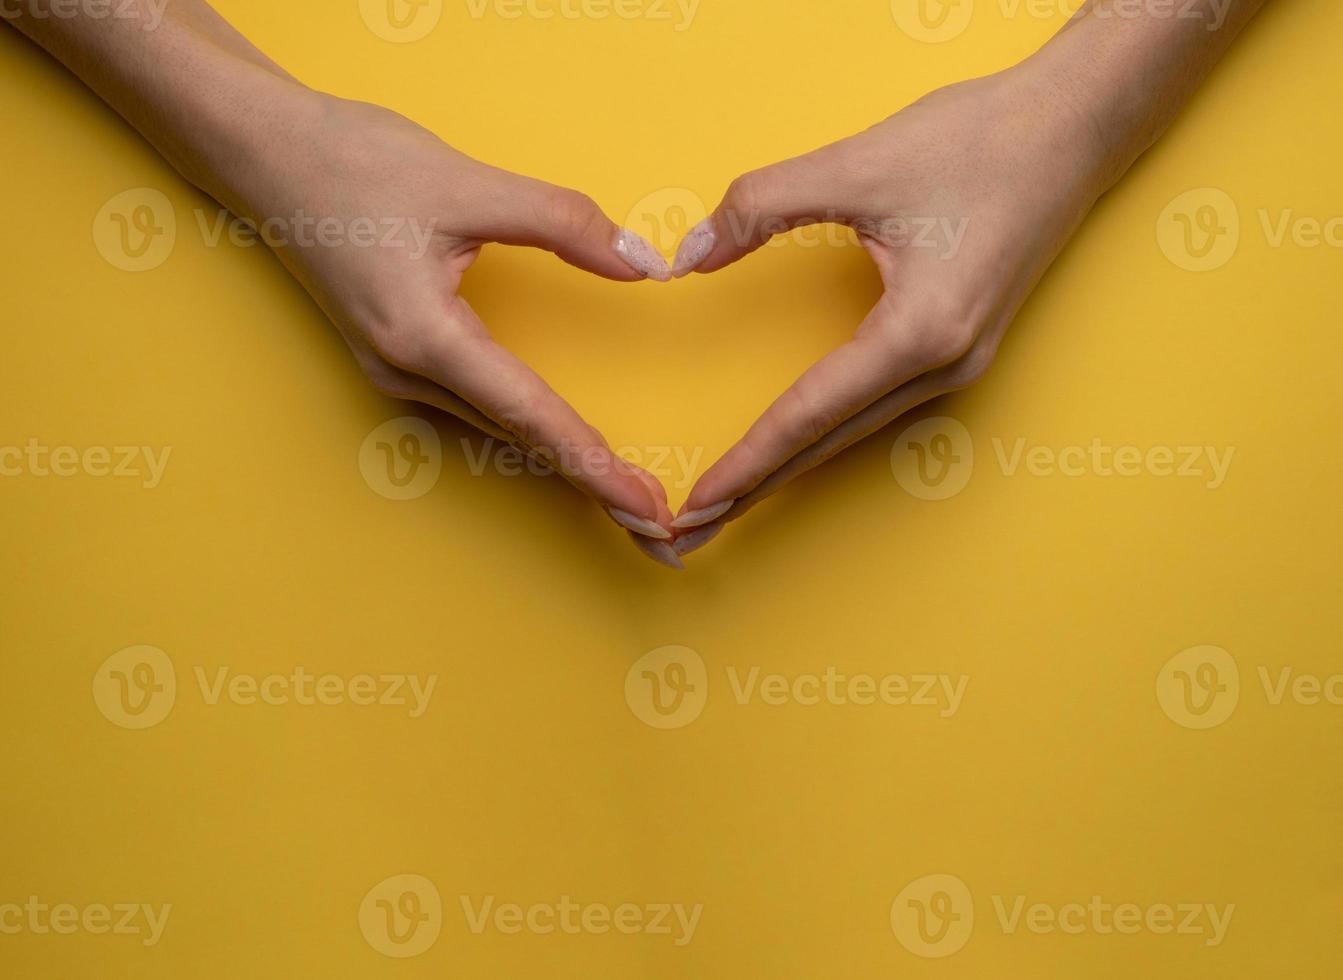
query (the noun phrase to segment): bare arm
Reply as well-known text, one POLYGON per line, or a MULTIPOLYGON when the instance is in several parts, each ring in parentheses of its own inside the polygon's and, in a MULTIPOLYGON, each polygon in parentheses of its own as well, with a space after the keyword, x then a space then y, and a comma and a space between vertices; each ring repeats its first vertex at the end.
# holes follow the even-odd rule
POLYGON ((677 521, 677 551, 688 553, 790 481, 931 398, 972 384, 989 369, 1004 333, 1037 282, 1100 197, 1164 131, 1265 0, 1092 0, 1038 53, 1005 72, 940 89, 869 130, 805 156, 753 171, 736 180, 712 217, 688 236, 674 273, 714 272, 749 255, 780 229, 825 220, 853 226, 880 271, 886 292, 850 341, 807 370, 699 480, 677 521), (907 229, 920 221, 943 231, 936 242, 913 241, 907 229))
POLYGON ((14 25, 52 53, 141 132, 188 179, 238 215, 270 229, 269 244, 337 326, 372 383, 386 394, 439 407, 543 460, 595 500, 650 558, 679 566, 670 545, 665 491, 654 477, 613 456, 601 435, 537 375, 497 343, 458 292, 461 279, 487 242, 540 247, 593 274, 628 283, 671 276, 649 243, 615 225, 583 194, 503 171, 469 158, 397 113, 310 90, 261 53, 200 0, 134 0, 134 18, 92 17, 78 9, 54 17, 50 0, 25 1, 14 25), (330 232, 315 238, 314 225, 330 232))

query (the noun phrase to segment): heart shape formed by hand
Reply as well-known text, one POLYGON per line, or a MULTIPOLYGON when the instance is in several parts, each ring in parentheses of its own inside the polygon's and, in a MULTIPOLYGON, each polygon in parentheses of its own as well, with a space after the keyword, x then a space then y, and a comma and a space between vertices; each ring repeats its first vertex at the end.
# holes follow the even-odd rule
POLYGON ((358 215, 404 215, 426 249, 282 248, 281 255, 341 331, 374 385, 386 394, 442 408, 545 462, 602 506, 647 556, 672 567, 787 482, 929 399, 969 384, 985 372, 1012 317, 1095 197, 1097 183, 1084 174, 1062 186, 1049 181, 1061 140, 1094 138, 1071 114, 1042 130, 1038 110, 1005 74, 942 89, 870 130, 797 158, 756 170, 734 180, 714 212, 685 233, 670 266, 648 240, 613 223, 588 196, 478 163, 394 112, 330 98, 315 134, 317 174, 273 176, 239 198, 263 201, 264 214, 317 213, 354 221, 358 215), (679 515, 671 514, 665 489, 654 476, 615 457, 600 434, 532 370, 497 343, 458 291, 463 277, 487 242, 543 248, 582 270, 616 281, 666 280, 724 269, 789 230, 814 223, 847 227, 876 263, 885 291, 849 340, 805 371, 697 481, 679 515))
MULTIPOLYGON (((867 251, 881 275, 884 292, 850 339, 805 371, 697 481, 680 513, 669 522, 660 513, 655 528, 617 516, 648 556, 673 567, 779 488, 920 405, 973 383, 985 374, 1014 315, 1103 187, 1099 173, 1084 172, 1064 187, 1046 180, 1061 140, 1076 140, 1080 157, 1092 136, 1078 119, 1060 119, 1054 129, 1040 132, 1034 106, 1002 75, 941 89, 874 128, 809 154, 748 173, 734 181, 713 213, 686 233, 670 267, 645 239, 623 229, 614 236, 616 252, 642 277, 659 280, 722 270, 781 234, 812 224, 843 225, 867 251)), ((939 448, 949 438, 955 450, 961 435, 930 433, 939 448)))

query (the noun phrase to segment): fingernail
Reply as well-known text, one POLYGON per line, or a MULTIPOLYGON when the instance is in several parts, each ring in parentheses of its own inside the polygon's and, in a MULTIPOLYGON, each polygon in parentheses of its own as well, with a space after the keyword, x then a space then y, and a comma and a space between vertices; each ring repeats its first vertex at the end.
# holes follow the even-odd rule
POLYGON ((656 539, 665 540, 672 537, 671 533, 660 525, 653 521, 641 518, 617 508, 608 508, 608 513, 618 524, 635 533, 656 539))
POLYGON ((724 529, 725 525, 720 523, 697 528, 676 539, 673 544, 673 548, 676 554, 683 557, 692 553, 707 545, 724 529))
POLYGON ((615 240, 614 249, 631 268, 648 278, 657 281, 664 282, 671 279, 671 272, 665 260, 647 239, 628 229, 621 229, 615 240))
POLYGON ((693 271, 707 256, 715 246, 717 238, 712 219, 705 219, 688 233, 678 249, 672 270, 672 275, 677 278, 682 277, 693 271))
POLYGON ((653 540, 642 535, 631 532, 630 536, 636 546, 645 556, 658 563, 676 570, 684 570, 684 566, 673 547, 665 541, 653 540))
POLYGON ((712 506, 683 514, 671 522, 672 528, 695 528, 713 522, 725 514, 734 504, 736 500, 728 500, 712 506))

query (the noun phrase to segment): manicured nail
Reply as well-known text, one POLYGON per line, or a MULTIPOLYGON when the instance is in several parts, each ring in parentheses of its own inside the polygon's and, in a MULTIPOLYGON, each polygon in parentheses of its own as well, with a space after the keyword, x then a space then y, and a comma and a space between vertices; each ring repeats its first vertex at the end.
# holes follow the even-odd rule
POLYGON ((647 278, 662 282, 666 282, 672 278, 670 270, 665 260, 649 241, 629 229, 621 229, 615 240, 614 249, 629 266, 647 278))
POLYGON ((684 557, 704 547, 720 533, 726 525, 719 523, 697 528, 676 539, 673 544, 673 548, 677 555, 684 557))
POLYGON ((611 517, 619 524, 629 530, 638 534, 660 540, 665 540, 672 537, 671 533, 656 522, 638 517, 625 511, 613 507, 607 509, 611 517))
POLYGON ((635 545, 645 556, 658 563, 676 570, 684 570, 684 566, 673 547, 665 541, 654 540, 639 534, 630 532, 630 536, 635 545))
POLYGON ((694 528, 711 523, 725 514, 734 504, 736 500, 728 500, 710 507, 685 513, 671 522, 671 527, 680 529, 694 528))
POLYGON ((713 249, 717 240, 716 233, 711 219, 706 219, 691 230, 686 236, 679 247, 672 270, 672 275, 677 278, 683 277, 693 271, 708 255, 713 249))

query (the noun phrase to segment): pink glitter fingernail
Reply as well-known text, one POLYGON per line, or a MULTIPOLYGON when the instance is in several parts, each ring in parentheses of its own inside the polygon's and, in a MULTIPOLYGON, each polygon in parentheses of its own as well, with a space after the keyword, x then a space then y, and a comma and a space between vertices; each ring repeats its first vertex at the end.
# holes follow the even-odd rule
POLYGON ((662 282, 666 282, 672 278, 670 270, 665 260, 647 239, 628 229, 621 229, 615 240, 614 249, 631 268, 647 278, 662 282))
POLYGON ((693 271, 708 255, 713 249, 717 241, 716 233, 711 219, 706 219, 695 227, 688 233, 678 249, 672 271, 673 277, 682 277, 693 271))

